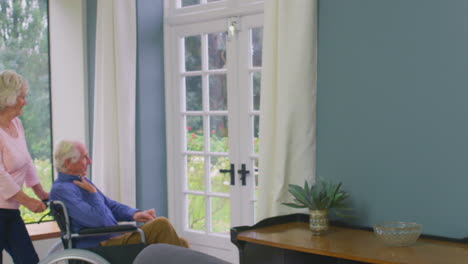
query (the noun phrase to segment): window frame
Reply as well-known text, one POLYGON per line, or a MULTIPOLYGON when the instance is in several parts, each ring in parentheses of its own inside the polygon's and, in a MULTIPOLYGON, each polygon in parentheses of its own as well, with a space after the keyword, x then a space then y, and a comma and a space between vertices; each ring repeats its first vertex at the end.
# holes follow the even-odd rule
MULTIPOLYGON (((4 32, 7 38, 19 43, 18 47, 2 43, 5 47, 6 52, 14 52, 19 54, 23 53, 14 59, 16 66, 4 65, 4 69, 11 69, 21 74, 29 85, 29 91, 26 98, 29 104, 18 118, 21 120, 24 130, 26 143, 38 177, 46 192, 54 180, 53 173, 53 156, 52 137, 51 80, 50 55, 50 31, 49 0, 40 0, 32 1, 29 6, 25 5, 24 1, 12 0, 8 0, 2 8, 6 8, 7 17, 4 19, 10 19, 14 17, 15 11, 19 4, 21 12, 16 13, 20 19, 25 19, 28 26, 24 24, 18 24, 23 29, 37 26, 39 30, 34 41, 38 46, 34 47, 34 55, 44 56, 43 64, 39 64, 38 61, 30 57, 23 60, 24 53, 24 49, 30 49, 33 47, 26 45, 30 41, 23 32, 15 37, 4 32), (41 7, 45 9, 40 9, 40 20, 35 23, 32 17, 34 13, 27 12, 37 10, 41 7), (34 120, 42 120, 39 125, 31 130, 31 126, 34 126, 34 120), (39 153, 34 151, 35 145, 39 142, 41 146, 39 153), (23 67, 28 64, 26 68, 33 69, 40 72, 33 74, 23 67), (46 46, 37 43, 36 41, 46 41, 46 46), (47 140, 49 144, 42 145, 42 140, 47 140), (33 139, 40 139, 34 143, 33 139), (35 79, 38 75, 40 80, 35 79), (39 111, 36 107, 41 107, 39 111), (43 47, 44 51, 40 52, 43 47), (29 10, 26 8, 34 8, 29 10), (48 152, 40 154, 44 151, 48 152)), ((52 221, 50 216, 46 218, 48 211, 37 213, 32 212, 23 205, 19 205, 21 217, 26 224, 32 224, 43 222, 52 221)), ((21 187, 25 194, 37 198, 32 189, 23 184, 21 187)))
MULTIPOLYGON (((227 16, 231 17, 252 15, 257 14, 263 14, 264 10, 264 0, 226 0, 222 2, 226 5, 221 9, 216 9, 214 4, 199 6, 202 8, 186 8, 187 12, 178 11, 178 14, 175 10, 175 1, 181 0, 165 0, 164 5, 164 43, 165 49, 164 54, 166 58, 178 58, 182 60, 178 54, 179 42, 175 41, 181 34, 178 29, 178 26, 194 23, 201 23, 224 18, 227 16)), ((178 126, 179 119, 175 118, 175 113, 179 113, 181 110, 176 108, 176 104, 165 103, 166 119, 166 145, 167 149, 178 149, 182 147, 178 143, 177 133, 172 129, 178 126)), ((166 59, 164 63, 165 93, 165 98, 178 98, 178 92, 172 89, 179 81, 174 77, 173 72, 180 72, 178 65, 183 65, 182 61, 178 62, 166 59)), ((168 154, 167 161, 167 169, 166 173, 167 177, 168 197, 173 197, 177 190, 177 181, 169 176, 177 173, 175 167, 178 163, 178 159, 168 154)), ((169 219, 175 221, 179 221, 178 214, 169 208, 177 208, 174 199, 168 199, 168 211, 169 219)))
MULTIPOLYGON (((264 0, 224 0, 217 2, 180 8, 176 8, 176 2, 181 0, 165 0, 164 7, 164 23, 166 29, 166 25, 172 26, 202 22, 230 17, 242 16, 263 13, 264 7, 264 0)), ((166 32, 164 38, 166 40, 166 32)))
MULTIPOLYGON (((242 0, 232 0, 226 1, 226 9, 213 9, 208 5, 204 5, 200 12, 177 14, 171 10, 175 5, 168 6, 176 0, 167 0, 165 5, 164 30, 164 43, 165 94, 166 102, 173 100, 174 103, 166 103, 166 147, 167 151, 166 165, 168 204, 168 210, 169 218, 176 228, 188 239, 197 243, 200 250, 211 253, 216 256, 229 259, 237 254, 230 250, 231 243, 224 244, 227 236, 210 231, 210 218, 206 219, 207 227, 203 230, 199 231, 188 228, 186 211, 187 203, 182 201, 181 191, 184 186, 179 179, 188 176, 180 172, 187 169, 180 167, 186 153, 184 142, 185 135, 179 133, 184 126, 183 118, 184 98, 180 96, 184 86, 180 77, 184 71, 184 57, 179 53, 181 42, 181 37, 210 33, 213 26, 223 19, 226 31, 230 22, 237 21, 240 30, 246 17, 252 16, 263 15, 264 1, 242 0), (207 235, 211 239, 201 241, 202 235, 207 235), (181 178, 173 177, 180 174, 181 178), (180 212, 182 203, 184 207, 180 212), (203 29, 196 29, 203 26, 203 29)), ((257 155, 250 155, 248 162, 241 162, 239 153, 240 148, 230 148, 230 163, 237 164, 245 163, 253 172, 252 158, 257 155)), ((239 203, 231 203, 231 224, 235 226, 237 222, 246 221, 241 219, 244 212, 233 217, 233 212, 242 212, 239 203)), ((231 187, 231 201, 250 199, 249 195, 241 195, 240 184, 231 187)), ((240 71, 237 66, 236 69, 227 82, 232 82, 229 86, 236 87, 238 81, 236 77, 240 71)), ((233 121, 240 118, 234 108, 230 107, 233 121)), ((239 46, 238 41, 234 41, 229 51, 237 51, 239 46)), ((239 100, 238 96, 228 92, 228 96, 234 103, 239 100)), ((210 202, 205 202, 205 218, 210 210, 209 206, 210 202)), ((248 130, 243 133, 234 133, 241 137, 246 137, 248 130)), ((210 162, 205 164, 205 172, 209 170, 210 162)), ((235 125, 236 122, 229 122, 230 126, 240 127, 235 125)), ((248 177, 246 181, 254 181, 253 177, 248 177)), ((202 56, 206 56, 206 52, 202 49, 202 56)), ((235 136, 230 137, 230 141, 234 140, 235 136)), ((243 192, 248 193, 247 187, 243 192)), ((189 193, 184 189, 182 193, 189 193)), ((208 102, 205 97, 204 103, 208 102)), ((204 126, 209 126, 205 122, 204 126)), ((205 181, 209 180, 206 176, 205 181)))
MULTIPOLYGON (((50 175, 50 180, 52 184, 56 174, 53 164, 53 148, 57 140, 68 137, 86 142, 88 135, 88 130, 87 113, 88 109, 87 90, 87 73, 85 65, 87 65, 86 32, 86 1, 72 1, 46 0, 47 10, 47 16, 48 62, 47 69, 49 76, 49 103, 50 119, 48 123, 50 127, 50 160, 52 172, 50 175)), ((37 222, 31 222, 27 224, 34 224, 37 222)))
POLYGON ((49 33, 51 80, 51 92, 52 144, 54 145, 62 139, 67 138, 87 143, 89 138, 88 105, 87 57, 86 36, 86 1, 73 1, 49 0, 49 33))

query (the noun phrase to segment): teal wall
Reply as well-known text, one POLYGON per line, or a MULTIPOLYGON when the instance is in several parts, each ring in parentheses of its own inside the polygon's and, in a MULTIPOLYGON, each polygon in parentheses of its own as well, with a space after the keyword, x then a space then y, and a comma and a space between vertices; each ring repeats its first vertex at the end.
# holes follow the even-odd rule
POLYGON ((165 111, 163 43, 163 0, 137 0, 137 85, 136 136, 137 200, 137 207, 144 209, 155 208, 158 216, 168 216, 167 201, 166 156, 165 111))
MULTIPOLYGON (((88 112, 89 128, 88 132, 89 138, 89 149, 92 149, 93 143, 93 124, 94 116, 93 118, 94 110, 94 89, 95 65, 96 29, 97 7, 97 0, 86 0, 86 31, 87 35, 86 39, 87 49, 87 63, 88 85, 88 106, 89 110, 88 112)), ((93 151, 90 151, 91 156, 93 151)), ((89 170, 90 175, 92 170, 89 170)), ((92 175, 89 176, 92 178, 92 175)))
POLYGON ((468 99, 468 0, 321 0, 319 4, 318 108, 317 125, 317 175, 342 181, 345 190, 349 190, 357 218, 354 223, 369 226, 387 220, 415 221, 423 224, 423 233, 459 238, 468 235, 468 99))

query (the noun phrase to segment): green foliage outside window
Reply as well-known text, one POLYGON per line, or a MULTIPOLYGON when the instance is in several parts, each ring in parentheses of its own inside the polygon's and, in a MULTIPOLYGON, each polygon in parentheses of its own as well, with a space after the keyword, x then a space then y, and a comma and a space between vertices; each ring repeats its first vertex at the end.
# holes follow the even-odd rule
MULTIPOLYGON (((42 160, 37 159, 33 161, 41 183, 45 190, 50 190, 52 182, 51 180, 52 174, 52 167, 48 159, 42 160)), ((32 223, 36 222, 44 215, 49 213, 48 208, 46 211, 39 213, 34 213, 29 210, 23 206, 20 206, 21 215, 25 223, 32 223)), ((34 193, 31 188, 27 188, 23 187, 23 190, 28 196, 36 198, 38 197, 34 193)), ((42 221, 52 220, 52 216, 45 216, 42 221)))
MULTIPOLYGON (((49 192, 52 181, 51 148, 50 84, 49 68, 48 9, 48 0, 0 0, 0 70, 13 69, 24 77, 29 83, 29 92, 27 96, 28 105, 24 109, 23 113, 20 117, 24 127, 29 150, 34 162, 38 175, 45 190, 49 192)), ((22 216, 26 223, 38 221, 44 213, 35 214, 21 206, 22 216)), ((26 194, 35 197, 31 189, 24 189, 26 194)))
MULTIPOLYGON (((205 224, 205 197, 197 195, 188 195, 189 219, 189 229, 204 231, 206 227, 205 224)), ((229 202, 228 198, 212 203, 212 215, 214 220, 212 224, 214 232, 225 232, 229 230, 230 219, 229 202)), ((187 183, 190 190, 205 190, 204 173, 204 162, 201 162, 201 156, 189 156, 187 163, 187 170, 191 173, 187 183)), ((191 128, 187 133, 187 147, 192 151, 202 151, 204 147, 204 138, 200 128, 191 132, 191 128)), ((210 179, 211 183, 211 191, 221 193, 229 193, 229 182, 226 181, 226 175, 218 174, 210 179)), ((227 144, 228 138, 215 135, 213 132, 211 138, 211 150, 217 152, 227 152, 227 144)), ((212 170, 217 170, 229 167, 229 161, 228 157, 212 157, 212 170)))
MULTIPOLYGON (((215 198, 216 200, 212 202, 211 212, 212 218, 212 232, 225 233, 229 231, 230 225, 230 203, 229 199, 215 198)), ((205 224, 205 197, 198 195, 188 195, 188 202, 189 228, 195 230, 205 231, 206 227, 205 224)), ((189 190, 205 190, 205 179, 204 162, 200 161, 201 157, 194 155, 188 157, 187 164, 187 170, 190 175, 187 182, 189 190)), ((229 193, 230 185, 229 175, 218 173, 210 178, 211 188, 211 192, 222 193, 229 193)), ((187 148, 192 151, 203 151, 204 142, 203 135, 200 129, 193 130, 189 129, 186 134, 187 140, 187 148)), ((227 152, 228 137, 217 136, 212 132, 211 139, 211 149, 216 152, 227 152)), ((230 164, 228 157, 218 157, 212 156, 211 171, 216 170, 229 168, 230 164)), ((254 148, 258 148, 258 138, 254 138, 254 148)))

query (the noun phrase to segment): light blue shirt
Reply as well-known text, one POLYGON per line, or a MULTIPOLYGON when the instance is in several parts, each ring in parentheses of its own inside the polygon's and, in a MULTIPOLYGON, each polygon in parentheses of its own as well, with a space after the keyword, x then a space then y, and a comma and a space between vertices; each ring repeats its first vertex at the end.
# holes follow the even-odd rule
MULTIPOLYGON (((81 188, 73 183, 74 180, 81 181, 79 176, 58 173, 58 177, 53 184, 49 197, 50 200, 59 200, 63 202, 67 208, 71 224, 71 229, 74 233, 84 228, 92 228, 118 225, 118 221, 134 221, 133 216, 138 210, 117 202, 108 198, 99 190, 95 193, 91 193, 81 188)), ((95 247, 99 246, 99 242, 106 240, 119 234, 112 234, 110 235, 96 236, 79 238, 73 239, 74 247, 83 248, 95 247)), ((84 179, 92 184, 90 180, 85 177, 84 179)))

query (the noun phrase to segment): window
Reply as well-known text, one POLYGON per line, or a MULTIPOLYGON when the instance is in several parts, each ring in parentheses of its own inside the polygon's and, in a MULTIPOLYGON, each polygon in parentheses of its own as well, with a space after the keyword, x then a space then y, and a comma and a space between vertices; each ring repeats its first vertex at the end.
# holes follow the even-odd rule
MULTIPOLYGON (((33 160, 38 175, 45 190, 50 190, 52 182, 51 141, 51 131, 49 51, 48 6, 48 0, 1 0, 0 5, 0 69, 12 69, 19 73, 28 81, 30 89, 27 97, 28 103, 20 117, 24 127, 29 150, 33 160)), ((22 206, 20 208, 25 223, 37 222, 45 212, 36 215, 22 206)), ((28 188, 23 190, 28 196, 34 196, 32 189, 28 188)))
POLYGON ((235 263, 238 258, 238 250, 232 247, 229 237, 229 230, 231 226, 250 225, 254 223, 257 196, 258 146, 259 142, 258 129, 260 113, 260 84, 262 63, 261 59, 263 27, 263 2, 251 0, 222 0, 218 1, 198 0, 174 0, 166 3, 165 45, 166 99, 168 107, 166 113, 168 144, 168 185, 169 199, 170 217, 180 234, 197 245, 198 249, 235 263))

